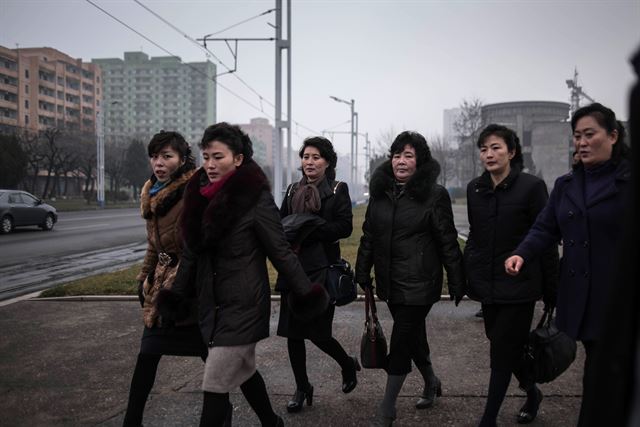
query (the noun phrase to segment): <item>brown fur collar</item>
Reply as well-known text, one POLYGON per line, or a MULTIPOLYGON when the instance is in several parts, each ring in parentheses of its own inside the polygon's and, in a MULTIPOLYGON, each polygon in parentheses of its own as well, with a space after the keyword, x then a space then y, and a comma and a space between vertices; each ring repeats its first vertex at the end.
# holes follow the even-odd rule
POLYGON ((190 169, 171 181, 166 187, 162 189, 152 198, 149 193, 156 180, 150 178, 144 185, 141 192, 141 213, 143 218, 147 219, 151 219, 154 214, 159 217, 166 215, 177 202, 182 198, 185 186, 195 171, 190 169))
POLYGON ((186 186, 183 213, 181 217, 181 224, 182 234, 189 248, 199 253, 208 248, 214 248, 221 238, 230 231, 235 222, 249 209, 257 203, 262 192, 269 189, 269 183, 261 168, 252 160, 238 168, 214 197, 210 201, 200 194, 200 187, 208 182, 204 169, 198 169, 186 186))

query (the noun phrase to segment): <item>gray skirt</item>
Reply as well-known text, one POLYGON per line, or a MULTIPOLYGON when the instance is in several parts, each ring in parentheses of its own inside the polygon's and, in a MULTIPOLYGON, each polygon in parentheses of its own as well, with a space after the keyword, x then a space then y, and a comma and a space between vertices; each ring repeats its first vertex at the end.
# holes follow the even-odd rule
POLYGON ((256 343, 244 344, 246 345, 211 347, 208 350, 208 356, 205 364, 204 375, 202 386, 203 391, 218 393, 227 393, 233 391, 250 378, 256 372, 255 353, 256 343))

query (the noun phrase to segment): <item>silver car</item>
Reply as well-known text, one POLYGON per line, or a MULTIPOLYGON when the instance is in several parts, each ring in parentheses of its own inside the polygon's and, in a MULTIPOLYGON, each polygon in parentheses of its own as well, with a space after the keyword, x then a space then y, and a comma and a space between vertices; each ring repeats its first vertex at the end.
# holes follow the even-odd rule
POLYGON ((22 226, 38 226, 42 229, 47 231, 52 230, 58 218, 56 209, 52 206, 45 203, 28 192, 17 190, 6 190, 0 189, 0 234, 10 233, 15 227, 22 226))

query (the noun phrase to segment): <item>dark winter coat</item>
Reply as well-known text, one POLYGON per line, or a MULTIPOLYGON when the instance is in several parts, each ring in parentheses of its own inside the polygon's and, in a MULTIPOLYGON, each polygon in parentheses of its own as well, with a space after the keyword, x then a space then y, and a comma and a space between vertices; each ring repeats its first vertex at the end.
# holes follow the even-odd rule
MULTIPOLYGON (((317 185, 321 201, 321 208, 315 215, 324 220, 315 225, 310 233, 303 232, 306 236, 300 243, 298 253, 299 260, 312 282, 325 283, 327 266, 341 258, 339 240, 350 236, 352 232, 352 215, 351 202, 347 184, 343 182, 331 181, 324 179, 317 185)), ((291 315, 288 302, 284 301, 281 305, 281 310, 278 328, 278 335, 294 338, 329 339, 332 335, 332 324, 335 306, 330 305, 322 315, 310 322, 302 322, 291 315)), ((291 215, 291 200, 297 189, 298 183, 294 183, 288 188, 287 195, 280 208, 280 214, 283 219, 291 215)), ((284 280, 279 276, 277 289, 286 290, 287 286, 284 280)))
POLYGON ((464 253, 465 268, 468 285, 467 293, 473 299, 486 304, 522 303, 536 300, 543 296, 546 303, 554 306, 558 277, 558 254, 557 247, 552 247, 545 255, 526 264, 518 276, 508 275, 505 270, 504 262, 526 235, 539 213, 544 207, 548 198, 547 188, 543 180, 513 168, 507 177, 494 188, 490 174, 486 171, 467 185, 467 205, 470 230, 464 253))
MULTIPOLYGON (((143 282, 144 297, 143 314, 144 325, 150 328, 161 325, 156 304, 158 291, 163 288, 171 288, 175 278, 182 249, 182 238, 179 223, 179 219, 183 206, 182 197, 186 184, 195 171, 189 170, 176 174, 168 184, 152 197, 150 195, 150 190, 156 181, 155 176, 144 184, 141 193, 141 213, 146 222, 148 244, 143 263, 140 271, 136 278, 139 282, 143 282), (158 253, 164 251, 172 256, 172 262, 168 264, 158 263, 158 253)), ((197 317, 194 312, 184 323, 195 323, 197 317)))
POLYGON ((370 183, 370 198, 363 226, 363 233, 358 251, 356 267, 356 279, 360 284, 370 281, 370 270, 374 267, 377 296, 388 303, 411 305, 430 305, 440 300, 443 281, 443 265, 447 273, 450 294, 461 297, 464 293, 464 278, 461 252, 457 240, 457 233, 454 224, 450 198, 446 190, 435 183, 440 169, 436 160, 430 160, 419 167, 398 196, 394 195, 395 181, 390 160, 376 169, 370 183))
MULTIPOLYGON (((266 262, 267 255, 279 272, 285 276, 296 294, 312 297, 311 285, 285 238, 277 208, 270 193, 267 179, 260 167, 253 161, 244 162, 211 200, 201 196, 199 189, 208 179, 203 169, 198 170, 188 184, 185 193, 183 216, 181 222, 185 245, 180 267, 174 286, 174 295, 186 295, 193 286, 198 295, 200 328, 204 341, 210 346, 230 346, 254 343, 269 336, 270 302, 270 290, 266 262)), ((161 310, 170 305, 163 300, 161 310)))
POLYGON ((607 174, 609 181, 605 190, 599 192, 589 205, 585 204, 585 170, 581 167, 557 179, 548 202, 524 240, 513 253, 525 259, 525 265, 533 260, 551 246, 563 241, 563 252, 557 301, 557 327, 578 340, 594 340, 599 338, 610 288, 615 271, 617 245, 623 231, 622 220, 626 205, 627 190, 630 177, 629 164, 624 159, 619 165, 611 167, 607 174))

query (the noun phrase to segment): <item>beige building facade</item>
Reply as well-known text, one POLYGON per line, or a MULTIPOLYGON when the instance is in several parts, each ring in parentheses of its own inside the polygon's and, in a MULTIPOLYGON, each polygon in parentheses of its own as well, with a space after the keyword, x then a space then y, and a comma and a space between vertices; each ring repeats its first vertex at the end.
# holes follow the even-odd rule
POLYGON ((55 49, 47 47, 10 49, 0 45, 0 131, 10 133, 25 130, 35 132, 50 128, 57 127, 80 132, 95 133, 97 112, 100 108, 101 96, 101 69, 94 64, 83 62, 55 49))

